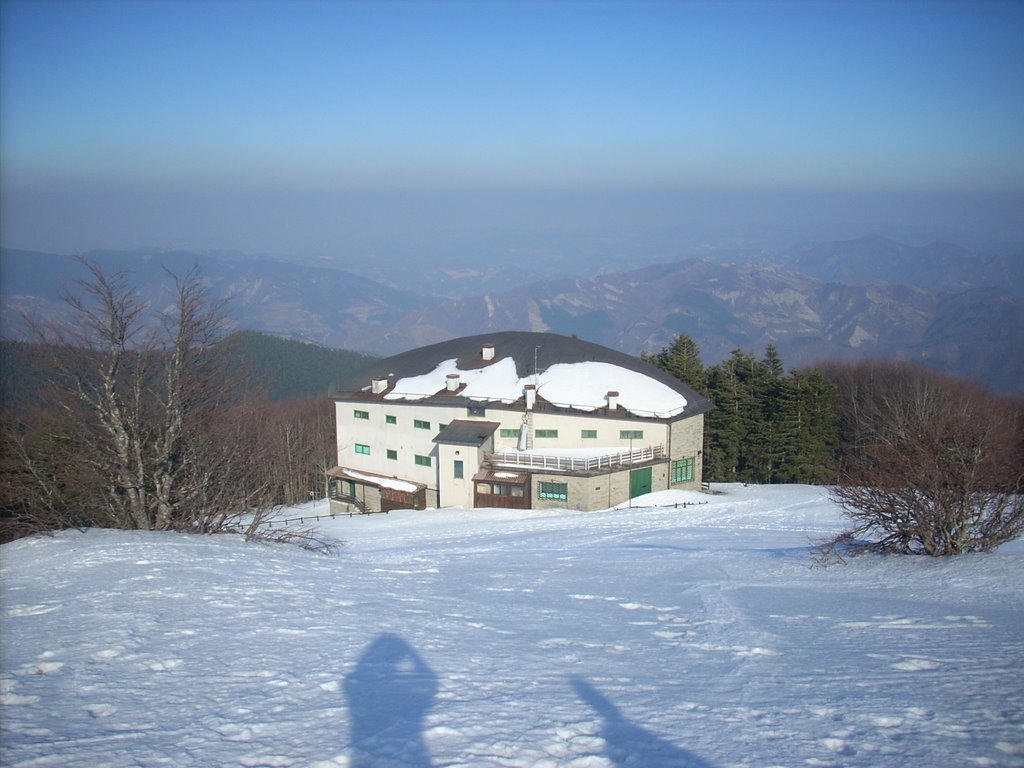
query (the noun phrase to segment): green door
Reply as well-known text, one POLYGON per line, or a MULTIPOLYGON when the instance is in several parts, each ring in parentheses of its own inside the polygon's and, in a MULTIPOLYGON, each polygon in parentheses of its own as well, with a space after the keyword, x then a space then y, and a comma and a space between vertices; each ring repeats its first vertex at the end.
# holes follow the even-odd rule
POLYGON ((630 472, 630 498, 634 498, 651 492, 652 488, 652 467, 640 468, 630 472))

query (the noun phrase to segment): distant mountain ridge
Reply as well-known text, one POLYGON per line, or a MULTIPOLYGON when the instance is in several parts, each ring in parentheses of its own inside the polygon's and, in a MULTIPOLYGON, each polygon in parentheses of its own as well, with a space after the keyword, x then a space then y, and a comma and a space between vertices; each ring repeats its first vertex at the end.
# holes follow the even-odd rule
POLYGON ((858 239, 826 242, 802 243, 781 253, 778 263, 782 266, 822 280, 860 285, 880 282, 912 285, 944 291, 997 287, 1024 293, 1024 261, 1020 254, 998 253, 980 253, 952 243, 937 241, 921 246, 908 246, 879 235, 870 235, 858 239))
POLYGON ((776 344, 787 366, 795 367, 826 359, 890 357, 917 361, 957 375, 979 379, 1002 391, 1020 391, 1024 380, 1024 360, 1017 350, 1024 349, 1024 296, 999 289, 976 289, 950 294, 904 285, 876 284, 858 286, 820 280, 776 267, 716 263, 703 260, 691 260, 583 280, 552 280, 515 290, 418 309, 400 319, 375 340, 381 350, 408 348, 460 335, 460 329, 472 328, 474 333, 511 329, 571 333, 625 351, 657 351, 682 332, 697 340, 706 363, 718 362, 737 347, 759 353, 770 341, 776 344))
MULTIPOLYGON (((573 334, 632 354, 657 351, 680 333, 690 334, 699 344, 706 364, 720 361, 737 347, 757 353, 774 341, 786 365, 792 368, 828 358, 891 357, 918 361, 958 376, 975 378, 1000 391, 1024 392, 1024 291, 1019 290, 1024 259, 982 254, 944 243, 914 248, 874 236, 851 241, 799 245, 770 257, 770 263, 729 263, 707 259, 689 259, 594 276, 551 278, 461 299, 443 299, 394 289, 372 279, 341 270, 230 255, 205 256, 181 252, 94 253, 89 256, 108 268, 130 267, 147 300, 166 301, 154 287, 162 264, 178 272, 198 262, 213 296, 230 297, 230 318, 237 327, 284 334, 330 346, 383 356, 459 336, 503 330, 533 330, 573 334)), ((57 284, 73 279, 77 265, 70 257, 4 251, 0 265, 5 333, 21 309, 51 314, 61 312, 57 284)), ((438 266, 410 264, 409 270, 433 270, 429 288, 435 296, 445 293, 445 280, 460 280, 460 273, 438 266)))
MULTIPOLYGON (((84 256, 109 272, 129 270, 129 284, 139 287, 142 298, 158 307, 172 299, 167 293, 166 269, 180 275, 197 264, 212 296, 229 300, 229 319, 239 328, 291 335, 324 345, 360 349, 352 344, 376 326, 384 326, 398 314, 427 303, 428 299, 412 293, 396 290, 373 280, 345 271, 237 255, 209 255, 178 251, 143 250, 130 252, 94 251, 84 256)), ((0 321, 6 335, 17 329, 19 312, 59 318, 66 309, 60 297, 62 288, 72 287, 75 280, 85 276, 85 269, 73 257, 5 249, 0 260, 0 287, 3 293, 0 321)))

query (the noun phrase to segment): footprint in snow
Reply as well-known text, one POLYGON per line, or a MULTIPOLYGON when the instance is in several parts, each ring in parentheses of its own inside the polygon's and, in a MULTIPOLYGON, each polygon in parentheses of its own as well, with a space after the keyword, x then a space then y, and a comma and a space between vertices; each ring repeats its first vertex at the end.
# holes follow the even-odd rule
POLYGON ((822 743, 831 751, 839 755, 851 756, 857 753, 844 739, 832 737, 822 739, 822 743))
POLYGON ((86 705, 82 708, 91 716, 97 718, 107 717, 113 714, 117 711, 115 707, 109 704, 92 704, 86 705))
POLYGON ((18 617, 40 615, 52 612, 60 609, 63 605, 57 604, 23 605, 12 606, 6 609, 4 613, 5 617, 18 617))
POLYGON ((920 671, 936 669, 942 665, 938 662, 933 660, 922 658, 908 658, 901 661, 890 664, 891 667, 902 671, 920 671))

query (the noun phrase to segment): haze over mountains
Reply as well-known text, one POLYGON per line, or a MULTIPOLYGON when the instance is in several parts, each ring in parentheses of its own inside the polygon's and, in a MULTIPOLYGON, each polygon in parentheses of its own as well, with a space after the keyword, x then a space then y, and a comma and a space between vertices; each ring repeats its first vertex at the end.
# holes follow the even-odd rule
MULTIPOLYGON (((659 350, 681 332, 696 338, 706 363, 717 363, 737 347, 759 354, 773 341, 790 368, 829 358, 894 357, 918 361, 955 375, 977 379, 1002 392, 1024 391, 1024 255, 1014 251, 976 251, 943 241, 915 247, 874 235, 852 240, 804 243, 786 249, 706 252, 702 256, 618 270, 614 245, 582 266, 578 260, 570 266, 541 252, 510 260, 464 260, 458 265, 411 259, 399 268, 389 263, 297 264, 230 253, 193 253, 181 251, 93 252, 87 255, 108 270, 129 269, 144 296, 158 305, 169 298, 160 294, 162 267, 180 273, 198 262, 214 296, 229 297, 229 317, 236 326, 287 335, 325 345, 384 355, 457 336, 501 330, 545 330, 571 334, 634 354, 659 350), (568 267, 574 276, 558 274, 568 267)), ((18 336, 21 312, 53 317, 63 311, 59 292, 81 274, 81 266, 67 256, 4 249, 0 273, 4 334, 18 336)))

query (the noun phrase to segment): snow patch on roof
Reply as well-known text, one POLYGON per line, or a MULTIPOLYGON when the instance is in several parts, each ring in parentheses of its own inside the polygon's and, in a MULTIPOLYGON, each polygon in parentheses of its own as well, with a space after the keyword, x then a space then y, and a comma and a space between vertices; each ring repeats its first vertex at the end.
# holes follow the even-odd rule
POLYGON ((344 469, 345 474, 352 479, 359 480, 390 489, 409 493, 413 493, 419 488, 416 484, 394 478, 389 478, 377 475, 370 475, 357 472, 349 469, 344 469))
POLYGON ((667 418, 681 413, 687 405, 686 398, 668 386, 644 374, 611 364, 600 362, 564 363, 556 364, 534 376, 519 378, 513 358, 505 357, 486 367, 472 370, 459 370, 456 359, 445 360, 427 374, 399 379, 385 398, 393 400, 416 400, 428 398, 445 389, 448 375, 456 372, 465 386, 460 395, 472 399, 512 403, 521 397, 526 384, 537 384, 538 395, 554 405, 588 411, 606 407, 608 391, 618 391, 618 406, 635 415, 667 418))

